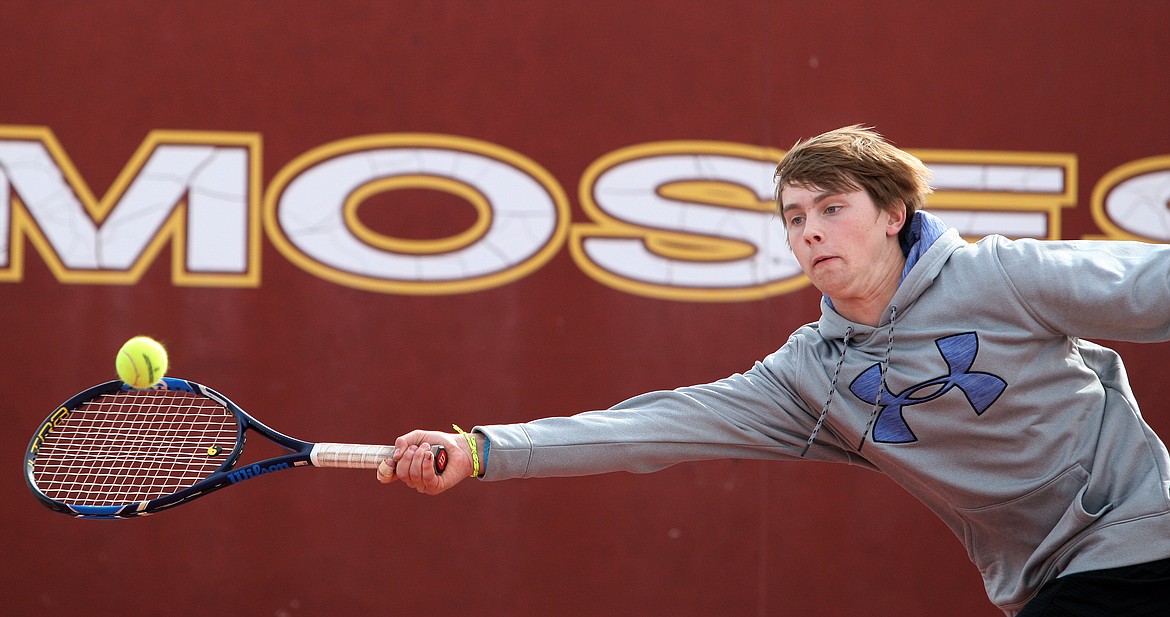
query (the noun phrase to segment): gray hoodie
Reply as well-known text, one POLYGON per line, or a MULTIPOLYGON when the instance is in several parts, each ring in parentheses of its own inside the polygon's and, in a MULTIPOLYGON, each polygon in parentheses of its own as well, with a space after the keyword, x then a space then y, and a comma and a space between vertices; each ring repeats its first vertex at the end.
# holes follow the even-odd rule
POLYGON ((818 460, 846 463, 882 472, 929 506, 961 540, 982 575, 990 599, 1008 615, 1016 614, 1044 583, 1062 574, 1135 564, 1170 557, 1170 455, 1141 416, 1118 354, 1080 337, 1141 342, 1170 341, 1170 246, 1126 242, 1009 240, 994 236, 972 245, 923 211, 914 219, 904 278, 878 328, 847 321, 824 299, 820 321, 799 328, 781 348, 746 371, 713 383, 639 395, 607 410, 517 424, 476 427, 491 443, 485 480, 594 474, 614 471, 651 472, 680 462, 721 458, 818 460))

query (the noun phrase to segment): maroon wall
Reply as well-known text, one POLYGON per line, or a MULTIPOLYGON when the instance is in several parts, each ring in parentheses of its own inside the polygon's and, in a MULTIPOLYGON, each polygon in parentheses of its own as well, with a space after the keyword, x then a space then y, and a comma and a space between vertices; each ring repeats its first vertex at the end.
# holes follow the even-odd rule
MULTIPOLYGON (((113 378, 113 354, 124 339, 144 332, 166 342, 175 374, 212 385, 267 422, 309 440, 384 442, 411 428, 515 421, 608 406, 639 392, 709 381, 749 367, 817 313, 817 295, 796 277, 770 279, 734 292, 658 284, 626 284, 579 254, 591 231, 615 229, 595 180, 619 162, 673 151, 767 162, 798 139, 847 124, 866 122, 933 163, 1040 165, 1057 171, 1058 187, 939 191, 934 208, 1036 213, 1044 237, 1128 237, 1165 242, 1170 153, 1169 4, 1142 1, 1111 9, 1098 2, 692 2, 287 2, 276 3, 8 2, 0 25, 0 140, 46 152, 65 185, 94 230, 133 208, 132 186, 147 192, 145 212, 177 212, 127 266, 108 254, 133 240, 66 237, 48 196, 17 185, 21 156, 3 153, 5 250, 0 275, 0 322, 7 324, 0 374, 8 473, 0 474, 5 558, 0 566, 0 605, 45 614, 146 614, 339 615, 412 609, 434 614, 997 615, 957 540, 919 504, 878 475, 834 466, 725 461, 678 466, 657 474, 464 485, 436 499, 377 484, 371 472, 319 471, 279 474, 157 516, 133 521, 76 521, 44 509, 27 494, 19 469, 32 429, 54 406, 83 387, 113 378), (496 273, 410 282, 329 267, 294 247, 276 213, 288 211, 293 180, 322 162, 392 145, 417 148, 456 145, 520 173, 546 194, 547 237, 496 273), (216 246, 186 221, 223 187, 189 183, 171 203, 143 165, 162 146, 202 144, 242 157, 240 236, 215 233, 242 263, 203 270, 188 250, 216 246), (1153 204, 1145 220, 1106 205, 1126 187, 1142 189, 1153 204), (84 266, 97 246, 104 262, 84 266)), ((475 179, 424 186, 415 174, 399 185, 374 185, 348 221, 382 239, 412 240, 424 249, 473 232, 507 200, 489 197, 474 210, 475 179)), ((1150 424, 1170 435, 1163 345, 1120 345, 1150 424)), ((671 259, 746 245, 711 240, 716 231, 676 244, 671 259)), ((741 187, 732 200, 751 214, 751 192, 741 187)))

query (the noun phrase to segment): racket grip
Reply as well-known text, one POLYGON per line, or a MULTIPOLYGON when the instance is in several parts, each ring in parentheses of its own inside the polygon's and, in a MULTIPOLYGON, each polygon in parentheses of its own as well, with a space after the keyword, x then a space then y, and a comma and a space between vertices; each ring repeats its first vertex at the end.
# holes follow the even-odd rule
MULTIPOLYGON (((313 446, 310 452, 310 458, 313 465, 317 467, 351 468, 364 469, 375 469, 382 461, 392 457, 395 451, 394 446, 367 445, 363 444, 319 443, 313 446)), ((443 446, 432 446, 434 469, 437 474, 442 474, 447 464, 447 452, 443 446)))

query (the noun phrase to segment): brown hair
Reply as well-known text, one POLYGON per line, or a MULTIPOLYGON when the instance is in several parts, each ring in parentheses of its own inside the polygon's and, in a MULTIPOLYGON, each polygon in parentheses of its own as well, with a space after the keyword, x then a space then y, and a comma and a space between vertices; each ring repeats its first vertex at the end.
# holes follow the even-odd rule
POLYGON ((931 172, 919 159, 894 146, 872 128, 858 124, 831 131, 805 141, 799 141, 786 153, 777 166, 774 178, 776 183, 776 197, 779 207, 781 192, 784 186, 815 187, 823 190, 845 192, 864 189, 880 210, 893 211, 900 201, 906 205, 906 220, 899 234, 901 240, 905 243, 914 213, 924 206, 926 198, 932 191, 929 185, 931 172))

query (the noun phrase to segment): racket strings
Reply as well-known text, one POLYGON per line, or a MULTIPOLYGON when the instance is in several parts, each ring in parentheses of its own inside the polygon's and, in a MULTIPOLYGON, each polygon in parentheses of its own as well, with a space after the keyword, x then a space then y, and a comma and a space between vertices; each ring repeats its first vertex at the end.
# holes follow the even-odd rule
POLYGON ((38 488, 51 498, 64 503, 89 506, 118 505, 142 502, 170 494, 188 487, 218 470, 234 449, 237 440, 238 424, 232 413, 213 400, 189 392, 162 390, 123 391, 102 395, 78 407, 57 423, 37 451, 33 472, 38 488))

